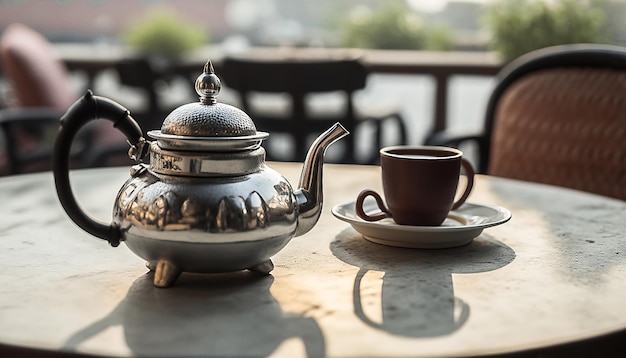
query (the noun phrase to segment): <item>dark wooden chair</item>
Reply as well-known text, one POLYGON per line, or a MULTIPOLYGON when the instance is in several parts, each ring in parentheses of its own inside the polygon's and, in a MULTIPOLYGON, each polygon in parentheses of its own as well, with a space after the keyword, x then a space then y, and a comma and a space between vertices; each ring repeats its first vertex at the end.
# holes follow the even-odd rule
MULTIPOLYGON (((165 80, 167 76, 165 72, 166 64, 149 57, 131 57, 121 59, 114 64, 119 77, 120 84, 124 86, 130 87, 135 91, 141 92, 146 95, 147 103, 147 108, 141 110, 131 109, 134 118, 141 126, 144 132, 154 129, 159 128, 165 118, 174 108, 164 108, 157 92, 157 88, 158 82, 165 80)), ((190 85, 190 93, 194 90, 190 85)))
POLYGON ((468 142, 476 142, 479 152, 478 172, 494 175, 573 188, 626 200, 626 48, 607 45, 577 44, 549 47, 524 55, 505 67, 498 76, 498 82, 488 102, 483 133, 455 136, 445 132, 437 133, 426 144, 437 145, 461 146, 468 142))
MULTIPOLYGON (((383 132, 383 125, 388 122, 395 127, 397 135, 395 144, 403 144, 407 142, 405 125, 399 113, 394 111, 375 115, 360 113, 354 102, 354 92, 365 88, 368 72, 358 59, 340 60, 320 60, 298 59, 277 61, 273 60, 266 61, 237 58, 224 58, 219 74, 227 87, 238 92, 242 103, 242 109, 251 116, 259 130, 270 132, 269 143, 278 132, 292 137, 295 148, 292 155, 288 160, 302 161, 312 139, 336 122, 341 122, 352 134, 341 141, 345 149, 337 162, 372 164, 378 162, 383 132), (277 111, 266 113, 256 109, 250 98, 259 93, 281 94, 289 99, 287 108, 281 113, 277 111), (310 96, 322 93, 335 93, 345 98, 343 111, 333 112, 326 108, 316 109, 309 105, 310 96), (369 125, 374 133, 370 143, 370 153, 356 155, 358 150, 355 133, 360 125, 369 125)), ((268 160, 285 159, 271 151, 271 146, 268 146, 268 160)))
MULTIPOLYGON (((24 25, 15 23, 6 28, 0 39, 0 60, 3 75, 9 82, 14 101, 9 107, 0 110, 0 136, 3 148, 0 148, 0 175, 25 173, 50 169, 52 148, 61 115, 80 95, 72 82, 70 74, 56 54, 50 43, 39 33, 24 25)), ((74 146, 73 167, 85 167, 124 164, 131 161, 122 159, 128 147, 123 136, 109 124, 97 120, 84 130, 74 146)))

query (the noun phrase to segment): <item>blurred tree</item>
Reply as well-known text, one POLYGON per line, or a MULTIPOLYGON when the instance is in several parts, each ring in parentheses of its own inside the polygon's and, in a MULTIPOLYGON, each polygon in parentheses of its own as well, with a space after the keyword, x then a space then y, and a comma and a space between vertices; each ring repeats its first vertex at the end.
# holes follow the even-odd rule
POLYGON ((604 34, 603 29, 604 17, 603 12, 598 5, 600 1, 562 0, 554 0, 550 1, 540 0, 499 0, 489 7, 486 22, 491 34, 491 47, 501 55, 503 61, 508 62, 525 53, 548 46, 572 43, 591 43, 606 42, 607 38, 604 34))
POLYGON ((427 42, 426 49, 434 51, 446 51, 450 50, 453 46, 454 42, 454 35, 450 28, 446 26, 442 25, 438 25, 429 28, 427 35, 427 42))
POLYGON ((451 48, 453 40, 451 32, 447 28, 438 27, 431 33, 418 16, 407 7, 394 4, 385 6, 374 11, 367 7, 358 7, 353 10, 341 27, 342 45, 349 47, 384 49, 428 49, 432 45, 435 50, 446 50, 451 48))
POLYGON ((174 10, 159 8, 147 13, 145 17, 139 19, 129 28, 122 35, 123 40, 144 54, 155 55, 168 59, 176 59, 188 51, 198 47, 209 41, 209 35, 204 29, 192 25, 186 20, 178 16, 174 10))
POLYGON ((605 26, 604 31, 609 37, 611 42, 618 45, 626 46, 626 21, 624 20, 626 16, 626 0, 595 0, 599 7, 603 10, 605 18, 605 26))

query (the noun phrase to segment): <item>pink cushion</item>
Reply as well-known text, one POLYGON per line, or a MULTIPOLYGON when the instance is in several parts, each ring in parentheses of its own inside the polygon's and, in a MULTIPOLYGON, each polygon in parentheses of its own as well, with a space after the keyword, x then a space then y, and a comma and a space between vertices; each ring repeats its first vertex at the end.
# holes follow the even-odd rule
POLYGON ((0 41, 0 58, 2 62, 2 68, 4 75, 8 78, 19 106, 26 107, 50 107, 64 112, 78 97, 68 72, 50 44, 42 35, 22 24, 11 24, 4 32, 0 41))

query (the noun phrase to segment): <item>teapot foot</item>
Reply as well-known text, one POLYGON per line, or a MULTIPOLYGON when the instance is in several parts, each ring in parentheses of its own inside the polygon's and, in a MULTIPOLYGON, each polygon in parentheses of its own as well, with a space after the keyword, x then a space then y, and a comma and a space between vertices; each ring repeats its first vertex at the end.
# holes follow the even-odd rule
POLYGON ((247 268, 251 271, 259 273, 265 275, 269 275, 272 270, 274 269, 274 265, 272 261, 269 259, 253 267, 247 268))
POLYGON ((155 287, 165 288, 171 286, 175 282, 182 272, 182 270, 168 261, 164 260, 160 260, 156 262, 148 262, 146 265, 149 269, 155 273, 153 283, 155 287))

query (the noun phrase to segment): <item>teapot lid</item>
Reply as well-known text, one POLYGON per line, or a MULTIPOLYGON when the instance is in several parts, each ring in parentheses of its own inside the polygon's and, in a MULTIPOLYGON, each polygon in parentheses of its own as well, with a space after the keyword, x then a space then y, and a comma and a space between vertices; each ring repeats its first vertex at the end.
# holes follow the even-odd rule
POLYGON ((221 81, 215 73, 211 62, 207 60, 202 74, 195 80, 195 89, 200 97, 199 102, 182 105, 171 112, 165 119, 160 130, 153 130, 148 132, 149 136, 157 140, 158 145, 163 149, 193 151, 234 151, 251 150, 260 147, 262 141, 270 135, 265 132, 258 132, 252 120, 245 112, 233 106, 217 102, 216 98, 221 89, 221 81))

